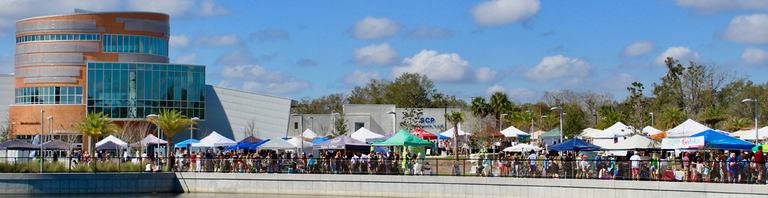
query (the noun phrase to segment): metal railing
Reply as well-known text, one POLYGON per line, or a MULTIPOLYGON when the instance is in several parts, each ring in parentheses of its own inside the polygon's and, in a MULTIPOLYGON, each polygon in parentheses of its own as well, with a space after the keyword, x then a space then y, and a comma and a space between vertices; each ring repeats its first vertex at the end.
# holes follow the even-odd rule
MULTIPOLYGON (((588 160, 552 159, 539 158, 533 161, 525 159, 415 159, 354 159, 318 158, 312 159, 290 158, 248 158, 205 157, 201 158, 173 158, 174 172, 256 173, 317 174, 370 174, 393 175, 462 176, 493 177, 555 178, 618 180, 668 181, 687 182, 735 183, 753 183, 766 184, 766 162, 742 161, 713 161, 691 162, 659 160, 655 161, 647 160, 634 161, 619 159, 588 160)), ((55 159, 46 158, 42 168, 45 173, 88 173, 111 172, 151 172, 164 171, 169 162, 165 159, 112 157, 108 158, 74 158, 63 157, 55 159)), ((0 158, 0 172, 11 173, 38 173, 40 169, 39 159, 22 157, 16 158, 0 158)))

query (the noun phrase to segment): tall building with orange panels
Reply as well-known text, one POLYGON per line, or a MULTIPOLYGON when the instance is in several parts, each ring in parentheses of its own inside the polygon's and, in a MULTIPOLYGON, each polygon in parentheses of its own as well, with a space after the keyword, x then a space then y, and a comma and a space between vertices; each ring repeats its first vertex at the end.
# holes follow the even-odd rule
POLYGON ((15 68, 15 103, 10 105, 9 116, 11 127, 11 136, 21 139, 30 139, 42 131, 45 136, 60 137, 65 133, 72 133, 72 127, 84 118, 87 112, 103 112, 118 121, 133 120, 143 120, 147 114, 158 113, 160 109, 175 109, 190 117, 205 119, 205 66, 169 64, 168 43, 170 33, 169 16, 161 13, 137 12, 90 12, 78 10, 73 14, 37 17, 20 20, 16 23, 15 68))

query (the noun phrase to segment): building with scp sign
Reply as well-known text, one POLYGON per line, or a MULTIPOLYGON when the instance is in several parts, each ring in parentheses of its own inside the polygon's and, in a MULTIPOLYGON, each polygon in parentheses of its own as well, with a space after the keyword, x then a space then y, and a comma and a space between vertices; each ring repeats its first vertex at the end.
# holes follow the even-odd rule
MULTIPOLYGON (((143 121, 147 115, 159 113, 161 109, 175 109, 190 118, 197 117, 202 121, 192 136, 198 139, 214 130, 233 139, 243 138, 239 131, 250 120, 258 120, 258 125, 267 138, 278 137, 287 130, 290 108, 297 102, 290 99, 240 91, 206 85, 206 67, 202 65, 172 64, 169 60, 169 45, 170 27, 168 14, 144 12, 93 12, 77 10, 72 14, 37 17, 20 20, 16 23, 15 42, 15 69, 12 86, 10 95, 14 97, 8 111, 12 137, 28 140, 43 130, 44 135, 55 135, 73 133, 72 129, 89 112, 103 112, 120 123, 128 120, 143 121), (215 117, 216 123, 206 122, 211 117, 215 117)), ((189 139, 189 133, 182 133, 175 140, 189 139)))

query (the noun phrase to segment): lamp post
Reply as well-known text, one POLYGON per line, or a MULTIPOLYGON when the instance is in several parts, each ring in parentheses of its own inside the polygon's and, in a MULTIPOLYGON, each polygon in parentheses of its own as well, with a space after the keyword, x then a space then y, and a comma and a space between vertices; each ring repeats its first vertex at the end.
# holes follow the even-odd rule
POLYGON ((559 110, 560 112, 560 139, 559 143, 562 143, 563 141, 563 109, 559 107, 553 107, 549 110, 559 110))
POLYGON ((39 138, 40 148, 40 153, 39 151, 40 159, 40 172, 38 173, 43 173, 43 146, 42 142, 44 126, 44 110, 41 110, 41 120, 40 127, 41 129, 39 138))
POLYGON ((53 123, 52 122, 53 116, 49 116, 47 119, 49 122, 49 128, 48 133, 49 131, 49 136, 48 140, 53 140, 52 125, 53 123))
POLYGON ((387 114, 392 114, 394 116, 393 125, 393 133, 397 132, 396 131, 396 113, 393 111, 388 111, 387 114))
POLYGON ((650 114, 652 118, 651 127, 654 127, 654 122, 655 124, 654 117, 654 113, 653 112, 649 112, 649 114, 650 114))
POLYGON ((758 132, 758 104, 757 100, 751 99, 745 99, 741 101, 744 102, 754 102, 755 106, 754 110, 755 116, 755 133, 756 135, 755 144, 758 144, 759 137, 758 132))
MULTIPOLYGON (((162 137, 162 134, 160 134, 159 123, 158 121, 158 125, 156 125, 158 137, 158 139, 161 139, 160 137, 162 137)), ((158 118, 159 120, 159 116, 156 114, 150 114, 145 117, 147 118, 158 118)), ((157 152, 160 153, 160 147, 159 140, 157 142, 157 152)), ((156 158, 160 156, 155 156, 156 158)))
POLYGON ((311 120, 311 129, 314 133, 314 120, 312 116, 309 116, 311 117, 307 117, 311 120))
POLYGON ((528 110, 524 113, 531 113, 531 127, 530 132, 532 135, 534 128, 534 114, 533 114, 534 112, 530 110, 528 110))
MULTIPOLYGON (((189 142, 187 150, 187 151, 191 156, 191 147, 193 136, 193 127, 190 127, 190 135, 189 142)), ((194 117, 189 120, 191 120, 195 122, 196 124, 200 119, 198 117, 194 117)))
POLYGON ((304 144, 303 146, 304 138, 303 134, 304 128, 304 122, 303 118, 304 120, 303 114, 300 114, 296 113, 298 114, 293 114, 290 116, 301 116, 301 133, 300 131, 301 135, 301 149, 300 147, 301 153, 303 153, 303 149, 305 148, 303 148, 304 144))
POLYGON ((503 117, 509 114, 501 114, 499 120, 500 128, 499 126, 499 131, 503 130, 503 117))

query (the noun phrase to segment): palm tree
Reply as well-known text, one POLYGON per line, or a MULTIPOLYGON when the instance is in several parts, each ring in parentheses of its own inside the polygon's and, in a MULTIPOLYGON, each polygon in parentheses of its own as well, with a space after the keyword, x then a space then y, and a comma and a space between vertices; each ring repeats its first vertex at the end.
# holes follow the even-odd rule
POLYGON ((623 124, 626 120, 626 116, 623 114, 617 111, 611 110, 607 110, 602 113, 602 115, 601 122, 597 125, 594 128, 603 130, 613 125, 618 122, 623 122, 623 124))
POLYGON ((741 118, 733 117, 726 121, 726 123, 724 125, 723 129, 727 131, 736 131, 746 127, 751 126, 751 120, 746 118, 741 118))
POLYGON ((449 114, 445 114, 445 118, 450 122, 451 122, 454 128, 454 133, 453 137, 454 141, 454 148, 455 160, 458 160, 458 142, 459 138, 458 131, 458 124, 464 122, 465 120, 465 115, 461 112, 453 111, 449 114))
POLYGON ((726 120, 727 118, 726 114, 724 110, 724 109, 719 106, 715 106, 717 107, 711 107, 704 109, 704 112, 700 113, 699 117, 699 121, 703 122, 711 128, 717 128, 718 123, 719 123, 726 120))
POLYGON ((173 170, 174 161, 173 157, 173 153, 171 153, 172 143, 172 137, 177 133, 183 131, 188 131, 194 129, 191 125, 195 125, 198 123, 186 117, 186 115, 182 115, 180 111, 174 110, 162 109, 157 117, 148 117, 149 121, 157 126, 166 135, 167 139, 167 150, 166 152, 169 156, 167 170, 165 171, 169 171, 173 170))
POLYGON ((661 111, 661 114, 658 123, 659 129, 666 130, 671 129, 685 121, 685 113, 683 112, 678 108, 671 107, 667 107, 661 111))
POLYGON ((79 132, 84 136, 88 137, 89 152, 92 156, 94 148, 92 140, 105 135, 111 134, 118 130, 117 126, 110 118, 109 120, 109 115, 103 114, 103 112, 88 112, 85 118, 81 122, 77 124, 76 129, 79 132))
POLYGON ((489 109, 488 105, 485 101, 485 98, 481 97, 475 97, 472 101, 470 108, 472 115, 483 118, 489 114, 488 109, 489 109))

